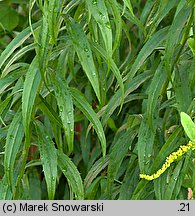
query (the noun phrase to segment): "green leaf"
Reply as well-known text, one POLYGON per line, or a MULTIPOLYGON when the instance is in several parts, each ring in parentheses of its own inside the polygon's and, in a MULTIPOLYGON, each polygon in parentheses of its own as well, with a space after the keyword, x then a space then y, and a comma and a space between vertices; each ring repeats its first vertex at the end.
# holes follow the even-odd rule
POLYGON ((88 8, 90 18, 92 16, 98 24, 99 27, 101 31, 108 56, 107 59, 110 60, 112 56, 112 33, 111 29, 110 22, 106 6, 104 0, 97 0, 93 1, 89 0, 86 0, 86 1, 88 8))
POLYGON ((185 132, 189 138, 192 142, 195 142, 195 124, 190 117, 190 116, 183 112, 181 112, 180 115, 181 119, 181 123, 183 127, 185 132))
POLYGON ((49 13, 48 14, 48 21, 50 34, 51 38, 50 39, 50 43, 56 44, 58 32, 59 24, 60 15, 62 10, 62 7, 64 3, 62 0, 50 0, 49 2, 48 9, 49 13))
POLYGON ((59 109, 59 113, 62 121, 66 136, 70 154, 73 150, 74 136, 74 117, 72 97, 67 83, 66 80, 58 76, 56 76, 55 89, 55 93, 59 109))
POLYGON ((153 128, 154 120, 159 116, 158 114, 159 110, 157 106, 158 104, 158 100, 161 95, 161 92, 163 87, 166 82, 167 78, 165 68, 163 65, 164 64, 160 64, 157 69, 155 73, 151 83, 149 87, 148 93, 147 110, 147 115, 149 124, 151 128, 153 128))
POLYGON ((54 110, 51 105, 47 102, 45 98, 44 98, 39 94, 40 103, 39 101, 38 105, 39 109, 49 118, 49 120, 55 124, 56 124, 60 127, 63 127, 63 125, 60 118, 56 112, 54 110))
MULTIPOLYGON (((31 32, 31 28, 29 27, 25 29, 16 36, 7 46, 5 50, 1 53, 0 60, 0 68, 1 68, 5 61, 12 55, 14 51, 26 41, 32 33, 31 32)), ((37 28, 40 24, 40 22, 38 22, 32 25, 33 28, 37 28)))
POLYGON ((36 48, 37 54, 38 64, 42 78, 45 82, 45 75, 48 64, 48 62, 51 48, 50 50, 50 47, 49 42, 50 38, 49 29, 48 16, 48 12, 47 1, 44 2, 44 7, 42 23, 39 33, 39 36, 37 46, 37 50, 36 48))
POLYGON ((122 132, 117 135, 114 140, 112 145, 113 145, 112 149, 110 151, 110 159, 108 167, 107 176, 107 181, 108 195, 111 200, 112 198, 113 186, 114 180, 121 165, 122 161, 126 155, 128 150, 131 145, 134 138, 135 138, 136 134, 133 130, 122 132))
POLYGON ((5 173, 7 180, 8 184, 11 189, 14 188, 14 184, 13 179, 14 168, 16 157, 19 151, 19 149, 22 143, 22 140, 24 136, 24 131, 22 123, 22 114, 20 110, 19 110, 18 114, 17 112, 13 119, 8 130, 7 138, 6 139, 5 150, 4 163, 5 169, 5 173))
POLYGON ((188 42, 188 46, 189 46, 194 56, 195 56, 195 39, 193 38, 189 38, 187 42, 188 42))
POLYGON ((7 88, 15 81, 24 74, 25 70, 23 69, 19 69, 17 70, 13 70, 15 71, 6 76, 0 79, 0 94, 2 94, 6 89, 7 88))
POLYGON ((168 184, 169 185, 166 185, 164 193, 164 197, 161 198, 165 200, 170 200, 172 198, 174 191, 174 190, 178 190, 177 188, 179 187, 180 189, 181 185, 181 172, 183 161, 182 159, 181 161, 179 161, 174 170, 172 173, 171 179, 170 180, 168 184))
POLYGON ((106 154, 106 140, 103 128, 100 121, 99 120, 96 113, 95 113, 90 105, 83 94, 78 90, 74 88, 71 88, 71 90, 72 96, 74 100, 73 101, 76 106, 82 111, 88 120, 92 123, 95 130, 101 143, 103 156, 107 155, 106 154))
MULTIPOLYGON (((122 77, 119 70, 117 66, 113 60, 112 58, 111 61, 111 69, 117 80, 120 87, 121 92, 120 93, 120 97, 121 109, 124 101, 124 86, 122 77)), ((107 61, 107 59, 106 54, 104 49, 96 43, 93 43, 93 47, 98 51, 105 61, 107 61)))
POLYGON ((120 11, 118 7, 118 4, 116 0, 108 0, 107 2, 106 0, 107 7, 111 8, 112 10, 113 15, 115 24, 115 29, 111 31, 114 32, 113 36, 112 36, 114 40, 113 51, 114 52, 120 45, 122 34, 123 29, 122 28, 122 20, 120 11))
POLYGON ((49 199, 54 199, 55 192, 56 188, 57 170, 57 153, 53 142, 47 131, 47 130, 43 125, 43 124, 37 121, 36 124, 36 128, 38 136, 38 141, 39 145, 40 155, 41 160, 46 181, 47 185, 48 195, 49 199))
POLYGON ((127 200, 131 199, 131 197, 139 181, 139 167, 137 161, 137 155, 132 155, 128 165, 127 169, 125 173, 125 177, 123 179, 123 184, 121 185, 120 192, 119 200, 127 200))
POLYGON ((150 172, 151 166, 151 160, 153 152, 154 145, 155 139, 156 129, 154 129, 158 126, 154 125, 152 131, 151 129, 146 119, 147 118, 144 118, 141 123, 138 136, 138 141, 137 145, 138 147, 138 156, 140 171, 141 174, 147 174, 150 172))
POLYGON ((131 80, 135 75, 140 68, 146 60, 157 47, 162 44, 162 42, 166 39, 169 27, 165 27, 152 35, 152 36, 145 44, 142 48, 137 56, 137 57, 131 68, 130 72, 127 74, 126 79, 131 80))
POLYGON ((109 161, 109 157, 108 154, 105 158, 101 158, 95 162, 88 172, 85 178, 84 183, 84 187, 86 191, 87 191, 90 186, 92 183, 95 178, 96 180, 97 175, 103 170, 104 170, 107 165, 108 165, 109 161))
POLYGON ((9 187, 6 176, 4 175, 0 182, 0 200, 11 200, 12 198, 12 193, 9 187))
POLYGON ((19 22, 19 18, 18 14, 12 7, 5 5, 1 5, 0 8, 0 27, 8 31, 10 31, 14 29, 18 24, 19 22))
POLYGON ((68 156, 63 153, 59 151, 57 151, 58 155, 58 165, 67 179, 70 187, 75 194, 75 198, 79 200, 83 200, 84 198, 84 190, 82 180, 79 172, 78 171, 76 166, 75 165, 68 156))
POLYGON ((175 93, 175 97, 177 104, 177 110, 180 112, 187 112, 187 111, 189 108, 192 98, 191 89, 189 83, 189 73, 188 68, 180 66, 180 68, 176 68, 175 70, 174 85, 175 93))
POLYGON ((35 57, 30 66, 28 71, 27 72, 26 77, 24 82, 24 86, 22 98, 22 108, 23 122, 26 136, 29 136, 29 128, 32 116, 33 108, 37 92, 38 92, 39 86, 41 81, 41 77, 40 72, 38 66, 38 61, 36 57, 35 57))
MULTIPOLYGON (((116 92, 109 101, 106 107, 105 111, 102 116, 102 125, 104 126, 108 120, 109 118, 120 104, 121 100, 121 94, 119 90, 116 91, 116 92)), ((132 81, 126 82, 124 89, 125 87, 125 98, 132 92, 135 90, 142 84, 150 78, 151 78, 151 73, 146 72, 141 74, 140 74, 131 80, 132 81)))
POLYGON ((87 76, 92 86, 99 101, 101 101, 100 96, 100 90, 99 86, 98 75, 94 62, 90 45, 84 32, 80 24, 76 23, 74 20, 70 20, 66 18, 65 19, 67 25, 67 29, 73 44, 74 48, 76 51, 83 69, 87 76))
POLYGON ((176 128, 166 141, 160 150, 155 159, 152 165, 152 173, 156 172, 164 162, 165 161, 167 156, 178 148, 180 144, 179 142, 181 135, 182 128, 181 127, 177 127, 179 128, 176 128))
POLYGON ((174 61, 174 53, 179 44, 181 40, 181 35, 183 28, 184 28, 189 16, 192 9, 190 6, 186 6, 186 3, 183 8, 182 8, 174 19, 172 24, 168 33, 166 44, 165 55, 165 63, 169 77, 170 79, 171 71, 174 61))

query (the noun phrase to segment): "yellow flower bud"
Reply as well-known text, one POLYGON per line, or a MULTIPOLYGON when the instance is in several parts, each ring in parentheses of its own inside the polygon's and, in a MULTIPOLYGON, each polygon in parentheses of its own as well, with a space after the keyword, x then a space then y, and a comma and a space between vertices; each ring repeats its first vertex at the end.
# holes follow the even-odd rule
POLYGON ((163 164, 161 169, 160 169, 155 173, 151 175, 141 174, 140 173, 140 178, 143 178, 150 181, 151 180, 153 180, 159 177, 160 177, 161 174, 165 172, 168 167, 170 167, 171 163, 172 163, 187 152, 189 150, 195 150, 195 143, 194 143, 190 141, 189 142, 188 144, 184 146, 185 145, 180 146, 180 147, 177 151, 170 154, 166 159, 165 163, 163 164))

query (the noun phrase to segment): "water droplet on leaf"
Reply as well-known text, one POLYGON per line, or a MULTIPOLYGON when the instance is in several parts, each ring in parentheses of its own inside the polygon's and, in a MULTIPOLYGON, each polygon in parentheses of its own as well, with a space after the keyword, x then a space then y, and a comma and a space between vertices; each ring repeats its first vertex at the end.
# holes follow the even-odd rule
POLYGON ((97 4, 97 0, 92 0, 92 2, 95 6, 97 4))
POLYGON ((86 47, 85 49, 84 47, 84 51, 87 52, 90 50, 86 47))
POLYGON ((110 29, 111 29, 111 27, 109 22, 107 22, 106 25, 107 28, 110 29))
POLYGON ((59 108, 59 112, 62 112, 63 111, 63 107, 61 105, 59 108))

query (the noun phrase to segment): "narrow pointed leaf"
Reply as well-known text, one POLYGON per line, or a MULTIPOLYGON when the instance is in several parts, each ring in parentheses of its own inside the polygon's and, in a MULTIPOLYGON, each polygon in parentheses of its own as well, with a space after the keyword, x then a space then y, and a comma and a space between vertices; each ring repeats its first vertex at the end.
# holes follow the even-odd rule
POLYGON ((98 75, 94 62, 92 55, 91 47, 90 46, 86 36, 84 32, 81 27, 81 25, 77 23, 73 20, 69 20, 65 18, 66 23, 67 25, 67 29, 71 39, 74 47, 76 51, 79 58, 81 64, 92 86, 99 101, 100 101, 100 91, 99 86, 98 75))
POLYGON ((46 129, 41 123, 37 121, 36 124, 36 128, 38 136, 39 148, 40 152, 40 156, 42 164, 45 177, 47 185, 48 195, 49 199, 54 199, 55 192, 56 188, 57 168, 57 152, 55 148, 54 144, 46 129))
POLYGON ((95 130, 101 143, 103 156, 107 155, 106 154, 106 140, 103 128, 98 118, 96 113, 95 113, 90 105, 87 101, 83 94, 78 90, 74 88, 71 88, 71 92, 74 99, 74 103, 84 114, 88 120, 92 123, 95 130))
MULTIPOLYGON (((26 41, 32 33, 31 32, 31 28, 29 27, 25 29, 14 38, 9 44, 6 48, 1 54, 0 59, 0 69, 4 63, 13 53, 20 45, 24 43, 25 39, 26 41)), ((40 25, 40 22, 38 22, 32 25, 35 29, 36 28, 40 25)))
POLYGON ((135 61, 132 66, 131 70, 130 71, 127 75, 127 79, 132 79, 143 64, 146 60, 151 54, 154 50, 156 48, 160 45, 161 45, 164 40, 166 39, 169 27, 165 27, 154 34, 153 35, 145 44, 140 51, 135 61))
POLYGON ((22 114, 20 110, 14 117, 12 121, 8 130, 7 138, 6 139, 5 150, 4 163, 5 169, 5 173, 7 180, 8 183, 11 189, 14 185, 13 182, 13 178, 14 168, 16 157, 18 153, 20 147, 22 143, 22 140, 24 136, 24 132, 22 122, 22 114))
POLYGON ((88 10, 90 14, 95 20, 97 22, 102 34, 108 57, 108 61, 112 56, 112 33, 111 29, 110 22, 106 6, 104 0, 90 1, 92 0, 86 0, 87 6, 88 6, 88 10))
POLYGON ((107 184, 109 198, 112 199, 113 186, 114 180, 121 165, 122 161, 127 153, 128 149, 130 146, 136 134, 134 131, 126 131, 117 136, 113 142, 113 147, 110 152, 110 159, 108 167, 107 184))
POLYGON ((59 76, 56 76, 55 89, 56 89, 55 92, 58 105, 59 109, 59 113, 63 124, 63 128, 64 128, 68 144, 69 150, 69 152, 72 152, 73 148, 74 136, 74 114, 72 98, 71 93, 69 89, 68 85, 65 79, 63 79, 59 76))
POLYGON ((28 71, 27 72, 24 84, 24 86, 22 98, 22 108, 23 122, 26 135, 30 134, 29 133, 29 128, 32 115, 32 114, 34 103, 39 86, 41 81, 41 77, 40 72, 38 66, 38 61, 35 57, 31 64, 28 71))
POLYGON ((81 200, 85 199, 84 198, 84 190, 82 180, 79 172, 78 171, 76 166, 75 165, 68 156, 63 153, 59 151, 58 152, 58 165, 63 173, 67 179, 70 187, 75 194, 76 199, 81 200))
POLYGON ((8 184, 6 176, 4 175, 0 182, 0 200, 11 200, 12 198, 12 194, 8 184))
POLYGON ((183 127, 185 132, 191 141, 195 142, 195 124, 190 117, 190 116, 183 112, 182 111, 180 115, 181 117, 181 123, 183 127))

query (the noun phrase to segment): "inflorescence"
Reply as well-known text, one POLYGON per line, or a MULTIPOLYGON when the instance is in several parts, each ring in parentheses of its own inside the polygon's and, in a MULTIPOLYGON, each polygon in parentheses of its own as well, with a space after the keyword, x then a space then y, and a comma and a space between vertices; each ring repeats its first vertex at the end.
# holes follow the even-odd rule
POLYGON ((170 167, 171 163, 172 163, 187 152, 189 150, 194 150, 195 148, 195 143, 194 143, 190 141, 189 142, 187 145, 184 145, 180 146, 180 147, 177 151, 170 154, 166 159, 166 160, 161 169, 160 169, 155 173, 151 175, 144 174, 140 174, 140 178, 142 178, 151 181, 149 180, 153 180, 159 177, 160 177, 160 175, 166 171, 166 169, 170 167))

